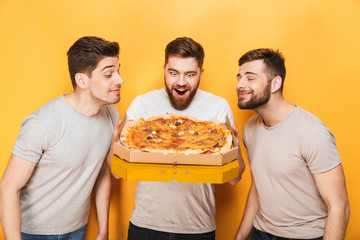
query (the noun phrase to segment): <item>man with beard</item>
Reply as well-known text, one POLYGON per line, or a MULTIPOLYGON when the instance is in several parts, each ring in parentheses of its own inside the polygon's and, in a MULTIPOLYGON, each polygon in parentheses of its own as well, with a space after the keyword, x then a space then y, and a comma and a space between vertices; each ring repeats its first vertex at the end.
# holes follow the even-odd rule
POLYGON ((19 135, 16 140, 9 162, 0 183, 0 216, 5 238, 11 240, 28 240, 57 239, 80 240, 85 239, 85 235, 89 212, 92 190, 94 190, 99 229, 96 239, 108 240, 108 222, 111 186, 111 172, 105 160, 112 157, 110 145, 119 126, 117 122, 119 118, 117 108, 112 105, 120 101, 120 89, 123 81, 119 74, 119 46, 117 42, 110 42, 100 38, 91 36, 78 39, 70 48, 67 54, 69 71, 74 91, 56 98, 50 101, 24 119, 22 123, 19 135))
POLYGON ((286 70, 282 53, 269 49, 257 49, 248 52, 240 58, 239 65, 237 90, 238 96, 238 105, 240 109, 253 109, 257 114, 248 120, 244 127, 243 134, 243 140, 248 152, 249 163, 252 175, 252 184, 250 188, 244 214, 236 236, 236 240, 246 240, 252 230, 251 240, 288 239, 344 239, 350 212, 344 174, 340 157, 337 150, 334 136, 328 129, 317 117, 301 108, 286 101, 282 94, 286 70))
MULTIPOLYGON (((128 236, 129 240, 191 239, 196 240, 215 239, 215 209, 214 186, 210 184, 169 182, 150 182, 138 181, 135 197, 135 206, 130 221, 128 236)), ((222 122, 228 117, 234 127, 234 119, 229 105, 225 99, 199 89, 198 86, 204 70, 202 69, 204 54, 202 46, 190 38, 182 37, 174 40, 167 45, 165 52, 165 63, 164 68, 165 88, 149 92, 134 99, 127 111, 127 118, 132 120, 170 113, 193 116, 201 120, 212 120, 222 122)), ((233 185, 239 180, 244 168, 244 161, 239 150, 240 176, 232 181, 233 185)))

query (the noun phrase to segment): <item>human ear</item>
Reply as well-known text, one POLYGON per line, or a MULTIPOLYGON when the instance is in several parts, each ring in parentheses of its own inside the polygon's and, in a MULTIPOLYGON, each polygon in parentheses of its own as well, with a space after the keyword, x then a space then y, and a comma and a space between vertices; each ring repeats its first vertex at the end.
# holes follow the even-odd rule
POLYGON ((75 80, 77 84, 77 86, 83 89, 86 88, 87 84, 87 78, 86 74, 80 73, 76 73, 75 76, 75 80))
POLYGON ((200 72, 200 78, 198 79, 201 79, 204 71, 203 67, 200 72))
POLYGON ((282 82, 283 82, 281 77, 280 76, 276 76, 271 82, 271 89, 272 93, 276 92, 277 91, 281 88, 282 84, 282 82))

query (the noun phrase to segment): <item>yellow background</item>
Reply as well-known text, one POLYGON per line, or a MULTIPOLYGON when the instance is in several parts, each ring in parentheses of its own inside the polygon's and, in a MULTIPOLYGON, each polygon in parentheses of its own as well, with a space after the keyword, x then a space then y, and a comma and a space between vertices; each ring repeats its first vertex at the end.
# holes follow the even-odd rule
MULTIPOLYGON (((138 95, 163 86, 163 75, 164 49, 167 43, 179 36, 190 36, 203 45, 206 54, 204 66, 205 70, 200 88, 226 98, 231 105, 240 134, 243 124, 254 112, 238 110, 235 90, 238 58, 248 50, 261 47, 279 48, 285 54, 288 74, 285 83, 285 95, 288 100, 312 112, 325 122, 335 135, 345 171, 351 207, 351 215, 346 240, 360 239, 359 223, 360 213, 359 169, 360 165, 359 141, 360 65, 360 0, 335 1, 289 0, 233 0, 169 0, 165 1, 155 0, 123 1, 117 0, 65 0, 61 1, 41 0, 0 0, 0 76, 1 80, 0 95, 1 110, 0 139, 0 177, 4 171, 23 118, 51 99, 72 90, 67 68, 66 52, 73 42, 84 35, 95 35, 119 42, 121 47, 120 59, 122 76, 125 81, 121 94, 122 100, 117 106, 122 117, 133 98, 138 95)), ((232 240, 242 216, 250 181, 250 175, 248 167, 240 184, 234 187, 227 184, 216 186, 217 216, 217 239, 232 240)), ((110 239, 125 239, 129 220, 134 202, 135 181, 114 180, 110 217, 110 239)), ((87 239, 94 239, 97 231, 96 213, 92 207, 87 239)), ((0 229, 0 239, 4 238, 0 229)))

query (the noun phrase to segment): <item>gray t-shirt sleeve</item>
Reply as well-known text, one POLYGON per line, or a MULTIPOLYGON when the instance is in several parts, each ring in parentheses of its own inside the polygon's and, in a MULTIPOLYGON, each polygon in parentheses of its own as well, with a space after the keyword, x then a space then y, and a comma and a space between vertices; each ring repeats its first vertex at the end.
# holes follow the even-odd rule
POLYGON ((19 134, 15 141, 15 144, 12 151, 17 156, 29 161, 33 162, 37 162, 40 160, 43 153, 48 147, 50 143, 50 138, 48 133, 47 127, 43 124, 37 119, 36 115, 32 114, 27 117, 23 120, 19 134))
POLYGON ((312 173, 319 173, 327 171, 337 166, 341 163, 341 159, 338 152, 336 145, 336 141, 334 136, 330 130, 326 127, 324 123, 318 123, 312 127, 304 134, 304 138, 301 147, 301 152, 305 160, 308 167, 312 173))

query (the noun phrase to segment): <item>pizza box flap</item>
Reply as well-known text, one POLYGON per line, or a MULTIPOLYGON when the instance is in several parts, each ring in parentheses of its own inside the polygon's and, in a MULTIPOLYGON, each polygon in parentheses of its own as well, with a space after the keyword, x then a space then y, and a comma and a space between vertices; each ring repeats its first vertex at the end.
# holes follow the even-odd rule
POLYGON ((222 166, 209 166, 187 165, 156 164, 142 163, 133 163, 123 160, 116 156, 114 156, 111 163, 111 168, 113 173, 126 180, 149 181, 153 181, 170 182, 175 180, 179 182, 198 183, 207 183, 220 184, 225 183, 237 177, 239 173, 239 166, 238 161, 235 160, 222 166))
POLYGON ((227 117, 226 127, 231 131, 233 138, 233 143, 231 149, 222 154, 214 153, 188 154, 180 153, 167 153, 167 154, 156 152, 146 152, 131 150, 126 147, 120 143, 119 138, 122 129, 125 123, 127 118, 126 113, 117 135, 117 140, 114 144, 114 154, 120 158, 132 163, 146 163, 169 164, 176 164, 199 165, 209 165, 220 166, 228 163, 238 158, 238 147, 234 145, 235 140, 231 125, 229 120, 227 117))

